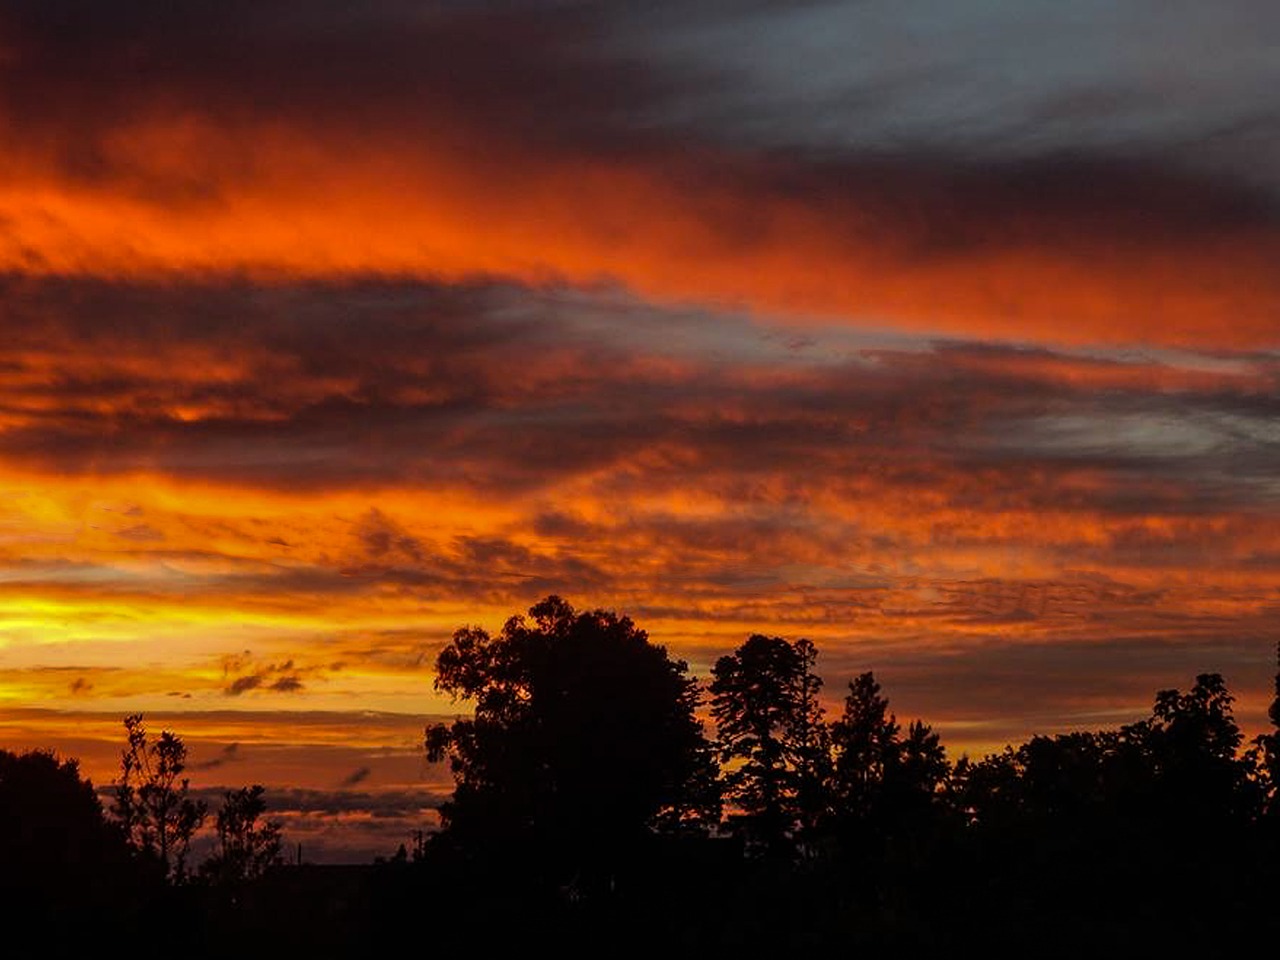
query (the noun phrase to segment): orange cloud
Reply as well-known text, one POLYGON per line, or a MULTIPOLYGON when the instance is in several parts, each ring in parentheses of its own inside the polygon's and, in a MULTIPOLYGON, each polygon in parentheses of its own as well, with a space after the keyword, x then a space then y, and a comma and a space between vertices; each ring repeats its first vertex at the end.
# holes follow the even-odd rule
POLYGON ((448 10, 410 16, 379 4, 351 14, 351 29, 335 32, 324 11, 226 6, 159 17, 145 4, 125 4, 69 22, 36 5, 0 13, 0 90, 11 93, 0 109, 0 270, 21 274, 170 278, 211 274, 274 279, 393 275, 449 281, 497 276, 524 283, 617 284, 659 301, 738 306, 786 320, 821 317, 832 323, 1052 343, 1144 343, 1221 348, 1275 346, 1280 228, 1273 201, 1249 186, 1186 167, 1155 152, 973 160, 941 145, 904 152, 753 152, 678 120, 709 79, 622 56, 609 11, 448 10))
POLYGON ((1156 155, 1044 157, 980 164, 941 145, 897 155, 758 153, 674 123, 692 82, 602 55, 600 17, 575 4, 531 13, 401 15, 372 4, 342 33, 265 1, 164 14, 150 4, 113 4, 66 22, 34 3, 0 11, 0 596, 0 728, 9 744, 60 745, 108 778, 118 758, 119 716, 136 710, 190 738, 199 788, 215 791, 224 775, 288 788, 290 827, 326 844, 334 824, 422 814, 405 791, 444 783, 417 749, 425 716, 459 709, 430 689, 433 657, 458 625, 497 626, 547 593, 627 612, 699 673, 757 630, 815 639, 833 707, 846 677, 875 668, 900 715, 936 721, 952 749, 983 749, 1037 732, 1135 719, 1154 691, 1207 669, 1226 672, 1247 727, 1261 726, 1280 616, 1280 517, 1275 508, 1280 219, 1261 192, 1156 155))
POLYGON ((1151 171, 1081 170, 882 169, 854 162, 844 169, 682 150, 646 151, 632 157, 546 154, 497 137, 477 145, 398 143, 386 131, 310 130, 276 122, 230 125, 188 115, 127 124, 104 135, 106 176, 82 181, 60 173, 48 156, 7 155, 0 197, 0 270, 123 277, 226 273, 280 278, 380 274, 454 281, 492 275, 537 284, 555 278, 582 285, 617 282, 656 300, 739 306, 766 313, 949 334, 1059 343, 1149 343, 1185 346, 1269 347, 1276 343, 1280 285, 1272 266, 1280 253, 1280 225, 1264 217, 1240 217, 1194 198, 1213 187, 1151 171), (187 193, 164 188, 176 176, 200 184, 187 193), (1141 177, 1169 180, 1159 188, 1141 189, 1141 177))

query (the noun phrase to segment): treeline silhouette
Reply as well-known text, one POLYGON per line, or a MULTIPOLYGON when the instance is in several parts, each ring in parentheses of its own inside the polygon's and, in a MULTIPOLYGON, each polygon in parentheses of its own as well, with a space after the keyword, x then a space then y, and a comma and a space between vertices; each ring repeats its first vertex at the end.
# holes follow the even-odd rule
POLYGON ((872 672, 847 680, 840 712, 827 716, 813 643, 757 634, 717 662, 703 684, 627 617, 603 610, 580 612, 554 595, 508 621, 496 637, 477 627, 460 628, 437 658, 435 686, 471 708, 466 716, 427 728, 427 759, 449 763, 456 786, 437 831, 363 869, 283 866, 279 826, 268 820, 261 786, 228 792, 216 817, 217 848, 195 869, 187 863, 192 839, 209 812, 188 796, 184 746, 171 732, 149 740, 139 716, 125 718, 127 743, 109 812, 71 762, 44 753, 0 754, 0 902, 28 923, 91 943, 124 942, 136 953, 365 955, 404 947, 491 951, 539 946, 628 954, 643 949, 683 955, 785 948, 896 950, 908 956, 946 950, 1044 956, 1157 951, 1214 956, 1276 942, 1280 813, 1280 669, 1269 731, 1246 744, 1221 675, 1201 674, 1189 689, 1156 692, 1150 716, 1115 729, 1041 736, 979 760, 950 760, 936 732, 920 720, 900 725, 872 672))

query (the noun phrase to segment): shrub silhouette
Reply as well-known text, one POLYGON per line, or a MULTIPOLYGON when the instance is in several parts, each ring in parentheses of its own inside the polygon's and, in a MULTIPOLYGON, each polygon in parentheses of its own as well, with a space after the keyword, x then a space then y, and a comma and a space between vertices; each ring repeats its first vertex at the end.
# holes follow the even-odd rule
POLYGON ((187 880, 186 859, 192 838, 205 819, 207 811, 205 804, 189 797, 189 781, 181 776, 186 766, 186 746, 173 732, 164 731, 153 741, 148 739, 141 713, 124 718, 128 744, 122 753, 120 778, 117 782, 113 812, 122 824, 131 843, 142 856, 156 860, 168 878, 176 882, 187 880))

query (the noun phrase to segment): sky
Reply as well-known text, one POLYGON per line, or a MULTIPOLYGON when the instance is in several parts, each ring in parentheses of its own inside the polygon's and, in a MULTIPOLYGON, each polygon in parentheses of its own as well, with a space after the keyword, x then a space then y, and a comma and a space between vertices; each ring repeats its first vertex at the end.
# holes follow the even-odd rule
POLYGON ((203 797, 256 781, 309 860, 369 860, 429 821, 451 782, 422 756, 423 724, 466 711, 431 689, 434 656, 460 625, 499 626, 546 595, 627 614, 699 676, 754 632, 814 640, 832 712, 849 678, 873 669, 899 718, 931 721, 954 756, 982 754, 1036 734, 1118 725, 1146 715, 1156 691, 1222 672, 1247 733, 1264 729, 1280 616, 1280 9, 1268 0, 862 0, 858 2, 409 2, 405 0, 7 0, 0 20, 0 747, 58 749, 103 787, 116 772, 127 712, 182 735, 203 797))

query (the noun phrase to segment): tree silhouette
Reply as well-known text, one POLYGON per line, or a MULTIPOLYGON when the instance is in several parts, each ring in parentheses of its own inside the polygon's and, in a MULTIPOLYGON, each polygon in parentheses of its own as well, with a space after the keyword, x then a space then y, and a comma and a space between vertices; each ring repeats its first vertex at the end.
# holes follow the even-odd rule
POLYGON ((1232 698, 1220 674, 1200 674, 1191 690, 1184 694, 1172 689, 1157 692, 1151 719, 1125 730, 1138 739, 1146 751, 1154 787, 1153 810, 1169 817, 1197 823, 1252 815, 1257 798, 1250 788, 1246 766, 1238 755, 1244 736, 1232 717, 1232 698))
POLYGON ((186 764, 186 748, 181 739, 171 732, 163 730, 158 739, 149 742, 141 714, 132 714, 124 719, 128 745, 122 753, 120 778, 117 782, 113 812, 122 824, 131 843, 142 855, 154 858, 161 864, 167 877, 180 883, 187 878, 186 859, 192 838, 207 816, 206 804, 189 797, 189 780, 181 776, 186 764))
POLYGON ((887 792, 891 804, 905 816, 934 803, 945 786, 951 769, 939 734, 920 719, 909 724, 906 738, 901 741, 887 779, 887 792))
POLYGON ((774 859, 790 856, 800 835, 813 826, 823 806, 828 754, 827 735, 817 694, 822 680, 812 671, 817 654, 812 642, 803 639, 791 643, 782 638, 754 634, 732 654, 719 658, 713 669, 711 713, 716 724, 720 761, 727 765, 723 775, 726 797, 741 810, 731 820, 752 849, 774 859))
MULTIPOLYGON (((41 922, 64 922, 71 916, 92 924, 110 924, 121 921, 120 909, 130 896, 145 887, 146 875, 134 868, 129 847, 120 826, 107 819, 91 782, 81 779, 76 760, 60 760, 49 752, 36 751, 18 755, 0 749, 0 903, 8 914, 38 932, 41 922)), ((79 931, 59 930, 63 942, 79 931)))
POLYGON ((1253 774, 1261 795, 1260 801, 1264 814, 1276 820, 1280 820, 1280 644, 1276 644, 1277 671, 1274 678, 1274 696, 1267 715, 1273 728, 1268 732, 1257 735, 1249 752, 1249 759, 1253 767, 1253 774))
POLYGON ((273 821, 259 822, 266 809, 263 786, 256 785, 225 793, 223 805, 216 814, 217 849, 201 867, 202 876, 222 884, 236 884, 257 879, 271 867, 281 864, 281 826, 273 821))
POLYGON ((853 819, 869 819, 882 791, 887 769, 895 762, 900 729, 895 718, 888 710, 888 700, 880 696, 880 686, 870 671, 850 682, 841 717, 831 725, 834 760, 833 777, 833 800, 842 814, 853 819))
POLYGON ((443 811, 445 829, 410 858, 408 850, 372 866, 271 871, 280 850, 279 826, 265 820, 265 793, 260 784, 227 792, 217 818, 217 850, 199 871, 211 884, 165 884, 165 873, 180 879, 200 807, 188 797, 182 741, 171 733, 149 741, 139 715, 125 719, 129 740, 112 820, 76 766, 49 753, 0 754, 0 900, 13 927, 48 952, 71 955, 104 942, 126 944, 132 954, 169 953, 184 937, 199 955, 372 954, 400 949, 403 916, 427 902, 444 921, 436 934, 440 948, 588 950, 626 930, 629 951, 724 952, 858 948, 912 956, 954 947, 990 955, 1136 952, 1224 956, 1280 937, 1275 866, 1280 837, 1263 801, 1275 799, 1256 752, 1242 755, 1230 695, 1220 675, 1202 673, 1188 691, 1161 690, 1148 718, 1114 729, 1041 736, 951 771, 936 733, 920 721, 900 726, 870 671, 851 681, 840 718, 823 725, 812 644, 756 635, 715 665, 712 703, 735 814, 730 823, 761 858, 744 863, 739 844, 713 841, 705 827, 717 815, 714 749, 701 735, 697 685, 629 620, 603 611, 580 613, 551 596, 493 636, 463 627, 439 656, 437 686, 475 704, 475 715, 427 730, 428 753, 452 763, 458 791, 443 811))
POLYGON ((850 682, 841 717, 831 724, 832 768, 828 817, 846 853, 872 854, 886 841, 909 831, 929 829, 943 804, 942 789, 951 772, 938 734, 920 720, 910 723, 905 738, 872 672, 865 672, 850 682))
POLYGON ((985 885, 984 896, 1015 905, 1017 923, 1028 932, 1069 922, 1077 925, 1080 942, 1100 942, 1122 931, 1136 947, 1139 931, 1146 952, 1169 946, 1175 954, 1199 952, 1225 956, 1229 932, 1222 918, 1248 900, 1251 879, 1264 880, 1255 902, 1266 904, 1274 887, 1270 861, 1258 830, 1259 792, 1249 758, 1239 754, 1242 736, 1232 717, 1232 698, 1219 674, 1200 674, 1189 691, 1159 690, 1149 718, 1112 730, 1041 736, 978 762, 959 764, 954 779, 960 805, 970 816, 968 836, 977 876, 985 885))
POLYGON ((1243 737, 1232 716, 1232 698, 1220 674, 1200 674, 1190 692, 1167 689, 1157 692, 1151 717, 1116 730, 1041 737, 964 769, 970 801, 981 818, 1018 816, 1040 818, 1082 815, 1120 817, 1151 822, 1158 818, 1170 823, 1203 825, 1215 819, 1250 816, 1254 806, 1246 759, 1238 754, 1243 737))
POLYGON ((474 716, 427 728, 426 745, 429 760, 449 759, 455 782, 454 799, 441 806, 443 844, 476 858, 503 857, 508 864, 522 857, 544 878, 585 887, 606 877, 650 832, 712 822, 718 815, 713 756, 694 712, 700 696, 684 662, 671 659, 627 618, 602 610, 578 613, 560 597, 550 596, 529 609, 529 618, 511 617, 496 638, 477 627, 460 628, 437 658, 435 688, 475 704, 474 716))
POLYGON ((975 762, 964 760, 956 767, 956 791, 966 812, 981 826, 1007 831, 1016 825, 1048 836, 1097 831, 1100 819, 1116 815, 1133 800, 1143 804, 1149 791, 1150 769, 1141 746, 1132 740, 1133 727, 1128 734, 1117 731, 1085 732, 1033 737, 1029 742, 975 762))

